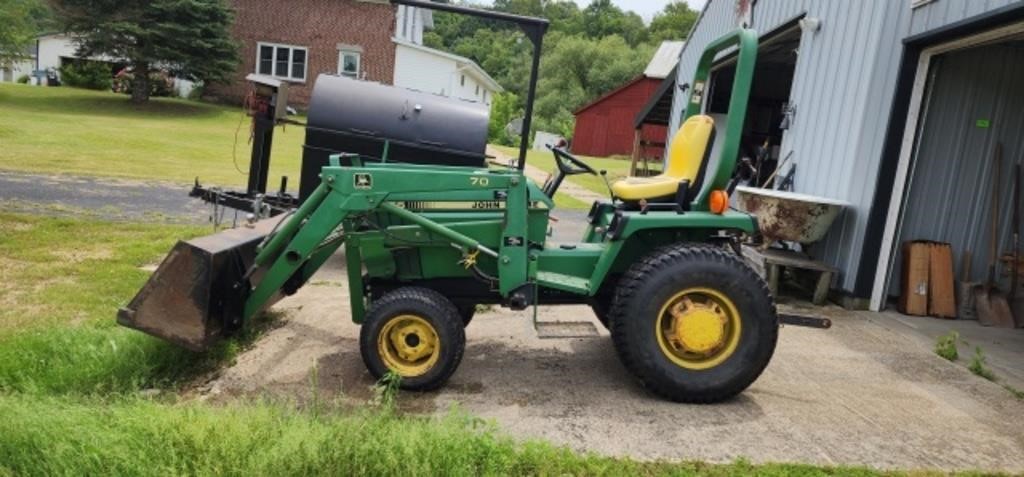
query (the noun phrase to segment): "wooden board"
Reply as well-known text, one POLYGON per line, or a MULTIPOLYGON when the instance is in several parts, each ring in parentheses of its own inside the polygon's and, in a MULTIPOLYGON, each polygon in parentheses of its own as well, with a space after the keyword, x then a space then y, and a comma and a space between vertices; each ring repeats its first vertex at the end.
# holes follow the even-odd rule
POLYGON ((957 312, 955 293, 953 262, 951 246, 947 243, 930 243, 929 247, 928 296, 928 315, 944 318, 956 318, 957 312))
POLYGON ((928 242, 911 241, 903 243, 902 250, 903 260, 901 290, 898 306, 900 312, 905 314, 923 316, 928 314, 928 287, 930 252, 928 242))

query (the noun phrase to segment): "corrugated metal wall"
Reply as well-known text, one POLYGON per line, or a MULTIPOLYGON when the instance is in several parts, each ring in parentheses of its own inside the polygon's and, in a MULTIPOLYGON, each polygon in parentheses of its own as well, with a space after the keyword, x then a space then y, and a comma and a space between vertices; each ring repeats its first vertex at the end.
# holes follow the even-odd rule
MULTIPOLYGON (((1024 148, 1024 86, 1024 42, 1015 46, 995 45, 941 55, 933 60, 928 104, 919 137, 919 142, 904 209, 898 244, 906 240, 925 239, 947 242, 952 245, 955 257, 960 257, 964 250, 972 251, 973 258, 970 277, 979 281, 985 276, 990 248, 992 209, 992 187, 995 171, 994 151, 997 141, 1003 145, 1002 169, 999 175, 1000 199, 998 251, 1009 251, 1011 243, 1012 164, 1021 162, 1024 148), (980 126, 978 120, 989 121, 980 126)), ((899 279, 890 280, 890 294, 898 295, 899 279)), ((900 277, 900 261, 896 260, 892 277, 900 277)), ((962 271, 960 263, 955 263, 958 276, 962 271)))
POLYGON ((1015 3, 1021 3, 1020 0, 937 0, 914 10, 907 35, 914 35, 934 29, 974 16, 1015 3))
MULTIPOLYGON (((763 35, 801 15, 820 19, 823 27, 816 33, 803 33, 790 100, 797 108, 795 120, 782 141, 780 158, 793 151, 792 162, 796 164, 795 189, 799 192, 848 201, 853 205, 839 219, 823 242, 815 246, 814 254, 841 269, 836 286, 849 291, 853 288, 875 185, 896 82, 903 38, 1008 4, 1011 0, 942 0, 911 10, 909 0, 759 0, 753 8, 753 28, 763 35)), ((678 83, 689 83, 705 44, 737 27, 735 0, 710 0, 681 55, 678 83)), ((677 129, 684 96, 678 94, 673 109, 672 131, 677 129)))

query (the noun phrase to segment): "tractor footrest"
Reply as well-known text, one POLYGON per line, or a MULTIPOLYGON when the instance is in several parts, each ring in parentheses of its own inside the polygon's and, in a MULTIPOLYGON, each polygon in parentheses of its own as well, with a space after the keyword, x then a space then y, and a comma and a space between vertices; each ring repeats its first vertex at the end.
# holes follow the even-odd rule
POLYGON ((585 279, 569 275, 554 272, 542 271, 537 273, 537 282, 541 285, 549 288, 576 293, 581 294, 586 294, 589 290, 589 281, 585 279))
POLYGON ((564 322, 539 322, 535 323, 535 328, 537 332, 538 338, 543 339, 586 338, 601 336, 594 324, 588 321, 566 321, 564 322))

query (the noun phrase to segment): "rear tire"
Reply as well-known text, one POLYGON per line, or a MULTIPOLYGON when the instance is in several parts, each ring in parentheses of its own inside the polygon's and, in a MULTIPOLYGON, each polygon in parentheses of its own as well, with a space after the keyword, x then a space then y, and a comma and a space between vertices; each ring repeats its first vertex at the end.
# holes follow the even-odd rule
POLYGON ((465 338, 463 320, 454 304, 440 293, 429 289, 416 287, 403 287, 386 294, 371 305, 360 331, 360 351, 365 365, 372 375, 380 380, 389 370, 401 376, 400 389, 416 391, 433 390, 443 385, 455 371, 461 361, 465 347, 465 338))
POLYGON ((777 341, 778 321, 774 303, 765 283, 741 258, 722 249, 700 244, 676 244, 660 248, 630 268, 619 283, 611 312, 611 334, 619 358, 644 386, 659 395, 677 402, 710 403, 725 400, 741 392, 754 382, 770 361, 777 341))

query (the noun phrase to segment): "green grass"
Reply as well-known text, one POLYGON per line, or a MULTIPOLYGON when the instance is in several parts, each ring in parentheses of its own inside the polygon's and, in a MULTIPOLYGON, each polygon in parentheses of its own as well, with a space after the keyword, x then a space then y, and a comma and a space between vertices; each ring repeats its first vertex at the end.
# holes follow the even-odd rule
POLYGON ((409 417, 369 410, 341 413, 325 408, 298 408, 280 403, 231 404, 218 407, 193 403, 164 403, 134 398, 105 400, 0 396, 0 475, 5 468, 14 475, 451 475, 672 475, 865 476, 879 473, 860 468, 833 468, 798 465, 751 465, 743 461, 725 465, 694 463, 647 463, 582 454, 536 441, 517 443, 497 433, 493 426, 455 411, 442 418, 409 417))
MULTIPOLYGON (((599 158, 583 156, 576 156, 597 170, 606 170, 608 180, 612 182, 628 176, 630 164, 629 159, 615 158, 599 158)), ((599 176, 587 174, 579 174, 566 179, 571 182, 603 196, 608 196, 608 189, 603 179, 599 176)), ((549 151, 543 151, 529 150, 527 157, 527 163, 542 170, 553 172, 556 168, 553 156, 549 151)), ((497 149, 511 156, 518 156, 518 148, 502 146, 493 146, 497 149)))
POLYGON ((949 361, 956 361, 958 358, 958 350, 956 344, 959 338, 959 334, 955 331, 950 331, 948 334, 938 337, 936 344, 934 348, 934 352, 941 357, 949 361))
POLYGON ((994 374, 987 366, 987 361, 980 346, 975 348, 975 353, 972 357, 968 365, 968 369, 974 374, 987 380, 991 381, 995 381, 996 378, 994 374))
POLYGON ((138 267, 158 261, 177 239, 198 235, 203 229, 189 226, 147 225, 39 217, 0 213, 0 392, 45 395, 61 394, 102 395, 129 393, 148 388, 171 388, 230 359, 238 350, 240 341, 231 341, 206 354, 193 354, 137 332, 116 326, 114 316, 117 308, 128 301, 145 281, 149 274, 138 267))
MULTIPOLYGON (((245 185, 246 176, 236 170, 232 157, 238 131, 236 155, 238 167, 247 172, 250 152, 248 141, 249 120, 242 117, 242 109, 175 99, 157 98, 142 106, 131 105, 124 95, 63 87, 45 88, 0 82, 0 146, 0 169, 40 173, 76 174, 186 183, 198 176, 204 183, 227 186, 245 185)), ((281 175, 288 175, 294 181, 298 179, 304 131, 298 127, 288 127, 275 133, 270 181, 275 184, 281 175)))

